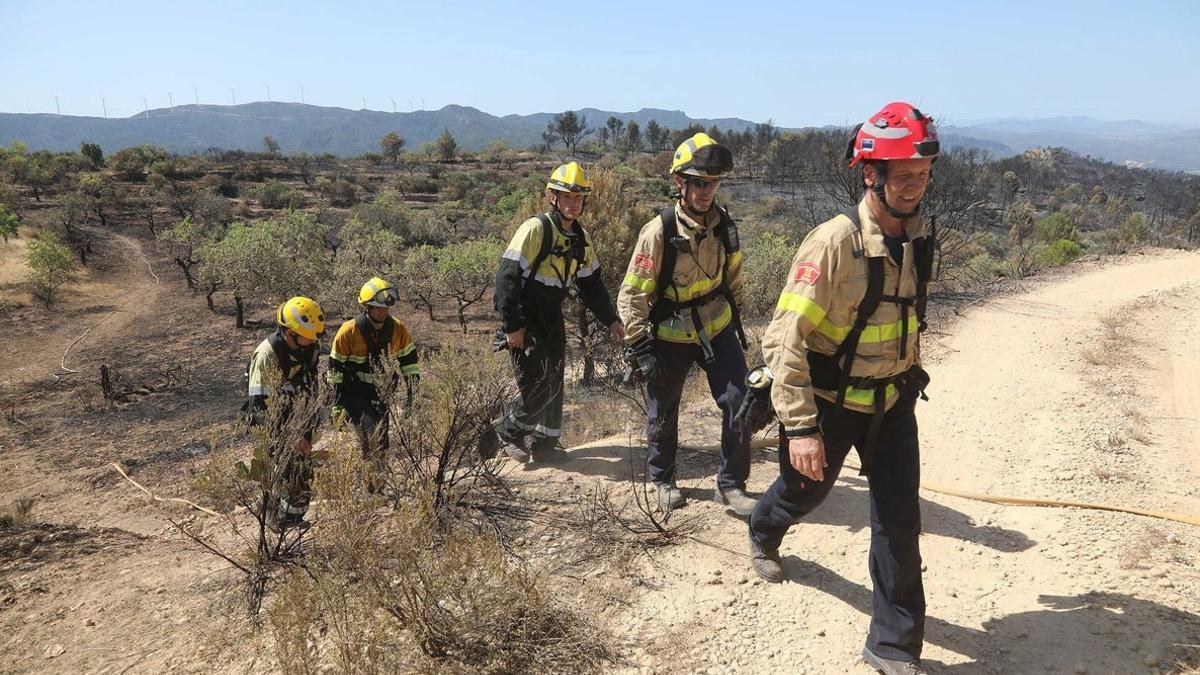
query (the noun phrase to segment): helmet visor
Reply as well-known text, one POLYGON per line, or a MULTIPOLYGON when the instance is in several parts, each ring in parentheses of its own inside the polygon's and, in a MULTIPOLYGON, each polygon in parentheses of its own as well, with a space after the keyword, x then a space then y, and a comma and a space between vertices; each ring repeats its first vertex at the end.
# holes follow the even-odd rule
POLYGON ((397 294, 394 288, 386 288, 379 291, 369 300, 365 304, 376 307, 391 307, 397 302, 398 298, 397 294))
POLYGON ((731 171, 734 166, 732 154, 728 148, 718 144, 703 146, 695 152, 687 168, 693 169, 699 172, 692 175, 718 176, 731 171))
POLYGON ((938 155, 940 151, 939 141, 936 139, 928 139, 914 144, 917 154, 921 157, 934 157, 938 155))

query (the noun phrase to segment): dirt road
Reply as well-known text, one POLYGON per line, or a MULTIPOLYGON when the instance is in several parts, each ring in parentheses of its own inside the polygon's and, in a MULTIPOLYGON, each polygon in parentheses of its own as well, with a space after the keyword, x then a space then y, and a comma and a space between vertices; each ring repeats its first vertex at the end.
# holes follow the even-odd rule
MULTIPOLYGON (((969 310, 947 333, 926 340, 926 360, 935 382, 918 410, 922 430, 924 482, 1001 495, 1091 501, 1200 515, 1200 466, 1196 449, 1200 404, 1195 388, 1200 308, 1200 255, 1166 252, 1088 265, 969 310)), ((1129 673, 1172 668, 1177 658, 1200 657, 1200 527, 1113 512, 1000 506, 926 492, 922 501, 925 533, 922 542, 929 613, 925 659, 933 672, 1052 672, 1129 673)), ((705 500, 713 485, 707 461, 682 486, 698 500, 684 509, 704 521, 703 544, 686 544, 659 557, 648 579, 636 582, 652 589, 631 608, 627 635, 654 649, 639 662, 659 672, 871 672, 858 658, 869 621, 870 585, 866 563, 868 508, 864 481, 848 470, 821 509, 792 531, 782 547, 789 581, 781 587, 759 584, 745 564, 745 527, 705 500)), ((773 452, 753 467, 751 489, 764 489, 775 474, 773 452)), ((588 450, 592 463, 604 455, 619 463, 620 451, 588 450)))

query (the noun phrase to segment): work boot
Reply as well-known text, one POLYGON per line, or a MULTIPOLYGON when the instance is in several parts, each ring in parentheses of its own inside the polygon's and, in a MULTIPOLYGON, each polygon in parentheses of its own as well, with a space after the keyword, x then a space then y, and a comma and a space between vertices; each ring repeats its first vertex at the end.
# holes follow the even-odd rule
POLYGON ((668 512, 674 509, 679 508, 687 503, 681 492, 673 481, 669 484, 661 483, 656 483, 658 505, 664 512, 668 512))
POLYGON ((738 488, 731 488, 723 491, 719 486, 714 490, 713 500, 718 503, 730 507, 738 516, 745 517, 749 517, 752 513, 757 504, 757 500, 749 496, 744 489, 738 488))
POLYGON ((506 455, 519 463, 528 463, 531 457, 529 452, 525 448, 520 445, 509 443, 505 443, 503 449, 506 455))
POLYGON ((870 666, 885 675, 925 675, 926 671, 921 664, 919 659, 903 660, 886 659, 874 653, 868 648, 864 647, 862 654, 863 660, 870 666))
POLYGON ((760 545, 750 535, 749 542, 749 548, 752 568, 761 579, 770 583, 782 583, 786 577, 781 564, 781 559, 777 550, 769 551, 760 545))
POLYGON ((570 454, 558 447, 553 447, 548 449, 535 449, 532 453, 532 462, 542 464, 560 464, 570 460, 570 454))

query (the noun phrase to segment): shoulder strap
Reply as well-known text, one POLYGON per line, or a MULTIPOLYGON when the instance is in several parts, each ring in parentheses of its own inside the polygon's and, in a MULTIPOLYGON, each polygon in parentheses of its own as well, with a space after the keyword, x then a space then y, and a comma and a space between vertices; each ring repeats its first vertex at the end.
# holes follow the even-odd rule
POLYGON ((663 227, 662 237, 663 241, 663 252, 656 284, 656 298, 661 299, 665 293, 665 289, 673 283, 673 278, 677 249, 672 240, 679 234, 674 205, 661 209, 660 216, 663 227))
POLYGON ((937 253, 939 244, 937 239, 936 218, 932 216, 928 233, 913 243, 917 281, 917 292, 915 308, 919 324, 919 331, 923 332, 927 326, 926 318, 928 286, 933 276, 934 259, 937 253))
POLYGON ((542 213, 537 216, 542 225, 542 237, 539 251, 531 265, 531 273, 527 279, 536 274, 540 267, 551 254, 554 240, 554 231, 555 227, 549 215, 545 213, 542 213))
POLYGON ((286 373, 292 363, 293 359, 279 331, 277 331, 268 337, 268 341, 276 358, 281 371, 286 373))
MULTIPOLYGON (((867 290, 857 309, 854 324, 846 337, 836 350, 833 358, 837 360, 845 354, 847 361, 843 369, 844 374, 848 374, 861 333, 865 328, 869 319, 876 311, 881 301, 884 277, 883 257, 866 257, 868 272, 867 290)), ((856 210, 853 209, 844 213, 855 226, 858 240, 854 254, 858 257, 865 257, 865 246, 863 245, 861 223, 856 210)))

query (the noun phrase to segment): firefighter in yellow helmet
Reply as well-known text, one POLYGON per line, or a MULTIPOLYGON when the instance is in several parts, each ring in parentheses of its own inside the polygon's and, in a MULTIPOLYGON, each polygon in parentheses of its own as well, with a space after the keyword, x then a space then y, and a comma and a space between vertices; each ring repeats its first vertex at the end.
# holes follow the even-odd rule
POLYGON ((584 210, 586 196, 591 190, 591 183, 582 167, 574 161, 555 168, 546 184, 551 210, 526 220, 514 235, 501 259, 496 276, 495 307, 501 318, 497 347, 508 349, 520 393, 495 429, 509 456, 520 462, 562 462, 569 457, 556 445, 561 433, 566 335, 561 305, 571 284, 575 285, 583 302, 619 343, 624 334, 601 275, 598 253, 578 220, 584 210))
POLYGON ((296 296, 280 305, 276 312, 276 330, 255 348, 247 369, 248 401, 244 408, 251 426, 265 426, 270 443, 270 484, 262 513, 267 525, 277 530, 293 527, 305 528, 309 525, 304 519, 311 495, 312 466, 310 458, 311 446, 319 419, 316 407, 318 392, 317 372, 319 357, 318 339, 324 330, 324 316, 320 305, 308 297, 296 296))
POLYGON ((670 170, 679 197, 642 228, 618 295, 618 309, 626 330, 627 358, 636 365, 646 383, 649 475, 657 487, 659 505, 665 512, 686 503, 675 482, 679 408, 683 386, 694 363, 706 372, 711 394, 722 412, 721 460, 713 499, 744 517, 749 516, 756 503, 745 491, 750 468, 748 431, 734 421, 745 395, 747 371, 739 309, 743 291, 742 258, 735 224, 716 198, 719 181, 734 167, 731 152, 706 133, 697 133, 677 147, 670 170))
POLYGON ((335 396, 332 414, 335 420, 345 419, 352 423, 358 432, 364 458, 377 463, 383 460, 389 445, 390 394, 403 376, 406 389, 406 407, 411 405, 419 377, 418 355, 412 338, 404 322, 389 314, 398 299, 397 291, 389 282, 375 276, 361 287, 358 298, 362 313, 340 325, 333 342, 327 375, 335 396), (387 373, 391 373, 390 381, 383 381, 387 373))

